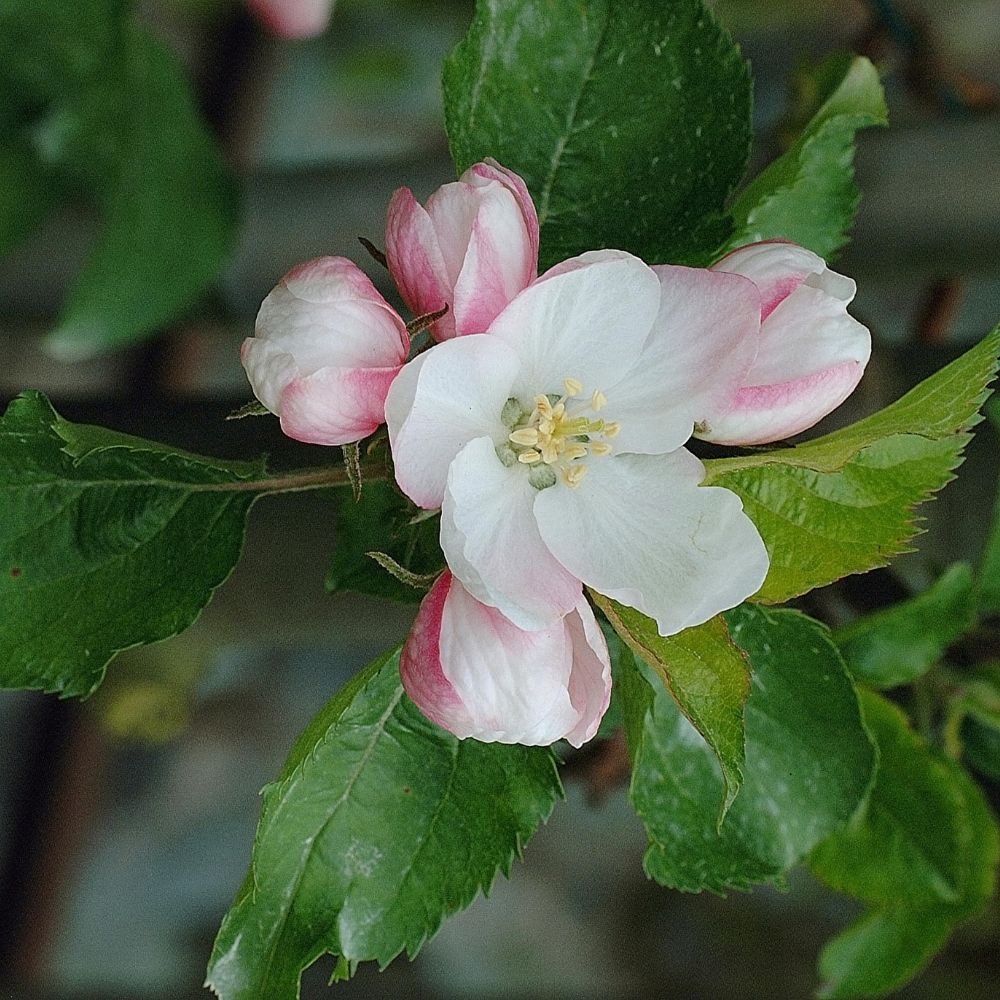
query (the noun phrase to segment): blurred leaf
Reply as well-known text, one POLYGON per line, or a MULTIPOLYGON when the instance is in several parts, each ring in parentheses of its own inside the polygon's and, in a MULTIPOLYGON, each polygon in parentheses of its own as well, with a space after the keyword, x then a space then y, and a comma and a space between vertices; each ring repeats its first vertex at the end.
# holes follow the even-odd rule
POLYGON ((949 678, 952 687, 957 690, 952 702, 952 712, 957 713, 960 726, 957 750, 961 751, 972 766, 994 780, 1000 781, 1000 663, 990 662, 977 665, 973 670, 955 671, 949 678))
POLYGON ((960 639, 972 626, 976 620, 973 596, 973 579, 970 565, 956 562, 945 571, 931 587, 913 598, 866 616, 834 633, 834 637, 852 673, 858 678, 875 688, 888 688, 911 682, 923 674, 940 660, 948 646, 960 639))
POLYGON ((721 770, 714 753, 678 709, 650 668, 638 660, 636 671, 623 670, 619 679, 633 763, 631 799, 651 841, 644 861, 648 874, 662 884, 688 891, 746 889, 757 883, 778 882, 787 870, 853 815, 867 793, 875 765, 875 752, 865 730, 853 686, 825 627, 797 612, 744 606, 726 614, 733 641, 749 656, 752 684, 745 710, 746 750, 742 787, 722 825, 717 829, 718 804, 724 792, 721 770))
POLYGON ((0 521, 5 527, 0 543, 0 687, 40 689, 65 696, 90 694, 102 679, 107 663, 121 649, 170 637, 190 625, 235 564, 241 550, 246 514, 259 493, 245 485, 264 471, 259 463, 229 462, 172 452, 169 448, 100 428, 72 424, 59 417, 43 395, 28 392, 11 403, 0 425, 0 521))
POLYGON ((4 0, 0 6, 0 80, 5 76, 13 87, 29 91, 44 100, 61 96, 91 81, 103 72, 120 41, 122 24, 132 5, 129 0, 4 0))
POLYGON ((8 135, 0 145, 0 254, 4 254, 28 235, 57 202, 59 191, 53 179, 37 160, 29 148, 14 137, 8 135))
POLYGON ((919 530, 912 508, 950 481, 970 436, 968 431, 981 420, 979 412, 997 368, 1000 326, 974 348, 930 377, 889 407, 853 425, 795 447, 706 462, 706 484, 723 486, 737 492, 765 541, 770 557, 770 571, 756 599, 776 604, 847 575, 886 565, 919 530))
POLYGON ((479 0, 471 31, 444 63, 446 122, 452 154, 459 171, 489 156, 522 174, 535 201, 541 225, 542 268, 589 249, 611 247, 631 251, 649 262, 705 263, 732 230, 723 206, 745 169, 750 140, 751 83, 747 66, 737 47, 699 0, 520 0, 514 3, 479 0))
POLYGON ((333 560, 325 582, 327 592, 349 591, 385 598, 404 603, 419 603, 423 596, 421 592, 397 579, 367 555, 373 551, 384 552, 402 567, 418 576, 439 571, 445 566, 438 539, 439 524, 436 518, 424 519, 413 525, 411 520, 418 511, 392 484, 366 479, 359 500, 355 501, 352 490, 341 490, 337 522, 337 540, 333 560))
POLYGON ((887 114, 882 87, 876 69, 866 58, 837 55, 825 60, 804 83, 816 91, 818 108, 790 149, 771 164, 740 193, 732 207, 736 231, 728 243, 728 249, 763 240, 783 239, 798 243, 829 259, 846 241, 861 196, 854 181, 854 136, 859 128, 887 124, 887 114))
POLYGON ((876 738, 880 752, 879 772, 866 811, 854 822, 822 843, 809 859, 813 871, 828 885, 869 905, 868 913, 826 945, 819 963, 825 983, 821 996, 842 998, 865 997, 891 992, 913 977, 944 944, 953 927, 977 913, 993 894, 998 856, 997 826, 978 788, 958 765, 930 749, 909 727, 904 714, 875 693, 865 693, 862 700, 866 722, 876 738))
POLYGON ((339 956, 341 976, 362 960, 385 965, 404 949, 411 958, 449 915, 469 905, 480 891, 488 891, 499 871, 509 874, 512 861, 562 793, 553 756, 549 749, 460 741, 425 719, 404 694, 398 674, 398 654, 389 654, 372 664, 320 713, 296 744, 279 781, 267 787, 249 875, 218 935, 208 971, 208 983, 222 1000, 280 1000, 297 997, 300 972, 326 952, 339 956))
MULTIPOLYGON (((63 358, 81 358, 125 345, 147 336, 188 308, 215 278, 229 248, 237 216, 235 187, 215 144, 198 115, 178 63, 157 40, 137 28, 127 32, 116 62, 107 68, 103 83, 109 91, 105 113, 117 116, 122 150, 115 178, 105 196, 104 230, 69 297, 60 326, 48 338, 48 346, 63 358)), ((98 117, 96 139, 109 133, 98 117)))
POLYGON ((1000 729, 992 725, 986 724, 979 718, 973 715, 967 715, 962 723, 961 730, 961 739, 964 758, 969 765, 993 781, 1000 782, 1000 729))
POLYGON ((731 641, 725 621, 720 615, 701 625, 666 638, 659 635, 654 621, 637 611, 591 591, 591 595, 626 644, 655 671, 686 717, 706 741, 718 758, 724 779, 724 793, 718 805, 718 821, 720 825, 740 788, 744 758, 744 706, 750 690, 750 678, 744 653, 731 641))

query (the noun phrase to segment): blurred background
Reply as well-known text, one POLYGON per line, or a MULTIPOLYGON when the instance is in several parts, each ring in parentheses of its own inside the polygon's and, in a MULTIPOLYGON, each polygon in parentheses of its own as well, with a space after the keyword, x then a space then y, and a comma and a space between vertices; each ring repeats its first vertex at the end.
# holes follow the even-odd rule
MULTIPOLYGON (((351 256, 392 294, 385 276, 357 243, 359 234, 381 246, 385 206, 394 188, 406 183, 420 199, 454 176, 444 137, 439 82, 440 60, 467 29, 472 0, 338 0, 327 32, 306 42, 275 38, 244 6, 228 0, 145 0, 134 54, 154 45, 156 71, 133 80, 134 65, 108 66, 108 89, 90 96, 78 83, 90 24, 46 24, 45 46, 0 39, 0 119, 30 116, 53 75, 57 111, 35 119, 31 169, 16 144, 0 153, 0 398, 37 387, 67 419, 106 425, 212 455, 241 457, 268 451, 277 468, 330 462, 330 452, 283 439, 272 419, 225 422, 225 415, 251 397, 236 353, 263 297, 289 266, 322 253, 351 256), (111 322, 102 307, 119 283, 131 306, 126 323, 111 322), (129 177, 101 154, 118 144, 136 153, 129 177)), ((196 624, 176 640, 120 655, 99 692, 83 705, 27 693, 0 693, 0 997, 46 1000, 183 1000, 199 996, 212 938, 246 870, 263 787, 306 722, 358 668, 405 634, 412 609, 323 591, 336 538, 335 503, 322 494, 270 498, 253 510, 243 561, 196 624)), ((867 54, 885 74, 892 128, 861 134, 857 166, 864 197, 851 246, 837 265, 859 283, 854 313, 871 327, 876 347, 869 373, 838 423, 875 410, 984 335, 1000 315, 1000 21, 995 0, 772 0, 719 0, 715 7, 751 60, 756 81, 756 170, 782 150, 801 99, 795 74, 809 61, 844 48, 867 54)), ((800 872, 783 892, 764 890, 727 899, 669 893, 644 879, 644 831, 625 802, 622 745, 614 741, 586 749, 566 767, 567 800, 532 841, 513 877, 448 924, 412 965, 399 960, 380 976, 369 967, 328 995, 365 997, 796 998, 812 994, 818 948, 857 911, 800 872)), ((992 516, 998 463, 995 430, 983 424, 957 480, 927 509, 929 532, 893 567, 809 596, 807 610, 833 624, 921 589, 954 559, 977 559, 992 516)), ((996 996, 999 938, 994 911, 961 931, 924 976, 898 996, 973 1000, 996 996)), ((303 997, 324 997, 331 964, 322 962, 305 976, 303 997)))

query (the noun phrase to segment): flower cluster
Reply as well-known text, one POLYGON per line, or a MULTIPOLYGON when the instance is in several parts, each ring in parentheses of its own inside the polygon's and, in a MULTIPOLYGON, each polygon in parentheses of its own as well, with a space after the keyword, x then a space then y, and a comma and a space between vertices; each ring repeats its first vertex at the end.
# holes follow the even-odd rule
POLYGON ((440 542, 449 567, 424 599, 401 657, 405 690, 426 715, 460 737, 529 744, 584 743, 594 735, 611 697, 607 645, 584 593, 585 586, 651 616, 664 637, 699 623, 751 596, 762 584, 768 568, 768 551, 735 493, 701 485, 705 468, 684 446, 692 435, 721 444, 751 445, 779 440, 808 428, 844 400, 857 384, 870 354, 870 333, 846 312, 856 287, 803 247, 776 241, 739 248, 708 269, 646 264, 626 251, 587 252, 537 275, 539 225, 523 180, 490 160, 436 191, 422 207, 407 188, 395 193, 388 212, 385 258, 404 303, 419 315, 448 310, 433 325, 434 346, 411 359, 407 326, 355 265, 341 258, 323 258, 294 268, 265 300, 242 358, 256 395, 293 438, 332 446, 358 441, 386 422, 398 487, 419 507, 440 512, 440 542))

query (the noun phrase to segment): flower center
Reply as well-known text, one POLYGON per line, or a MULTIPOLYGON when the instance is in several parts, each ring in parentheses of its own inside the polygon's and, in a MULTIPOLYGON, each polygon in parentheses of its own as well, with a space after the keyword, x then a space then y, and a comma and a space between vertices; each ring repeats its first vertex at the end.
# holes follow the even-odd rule
POLYGON ((608 441, 620 432, 619 424, 592 417, 608 403, 604 393, 596 388, 588 399, 583 399, 584 386, 577 379, 565 378, 563 396, 553 394, 535 396, 533 409, 527 412, 517 399, 507 400, 501 415, 502 422, 511 429, 506 442, 497 448, 498 457, 507 467, 518 463, 528 467, 529 480, 538 490, 554 485, 559 477, 571 488, 577 488, 589 469, 584 459, 609 455, 613 451, 608 441))

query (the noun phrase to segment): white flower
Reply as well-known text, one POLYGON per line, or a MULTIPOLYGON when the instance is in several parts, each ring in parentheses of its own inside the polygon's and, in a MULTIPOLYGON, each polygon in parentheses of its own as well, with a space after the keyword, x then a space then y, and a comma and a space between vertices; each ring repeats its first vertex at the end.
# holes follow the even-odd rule
POLYGON ((672 266, 651 268, 623 251, 597 251, 560 264, 514 298, 485 333, 447 340, 403 367, 386 398, 386 415, 398 484, 420 507, 441 509, 441 542, 451 572, 478 601, 498 610, 521 630, 544 630, 580 607, 583 584, 651 616, 664 636, 702 622, 753 594, 764 580, 769 560, 762 541, 736 494, 718 487, 701 487, 704 466, 682 447, 698 417, 739 386, 753 361, 759 334, 760 296, 754 283, 738 275, 672 266))

